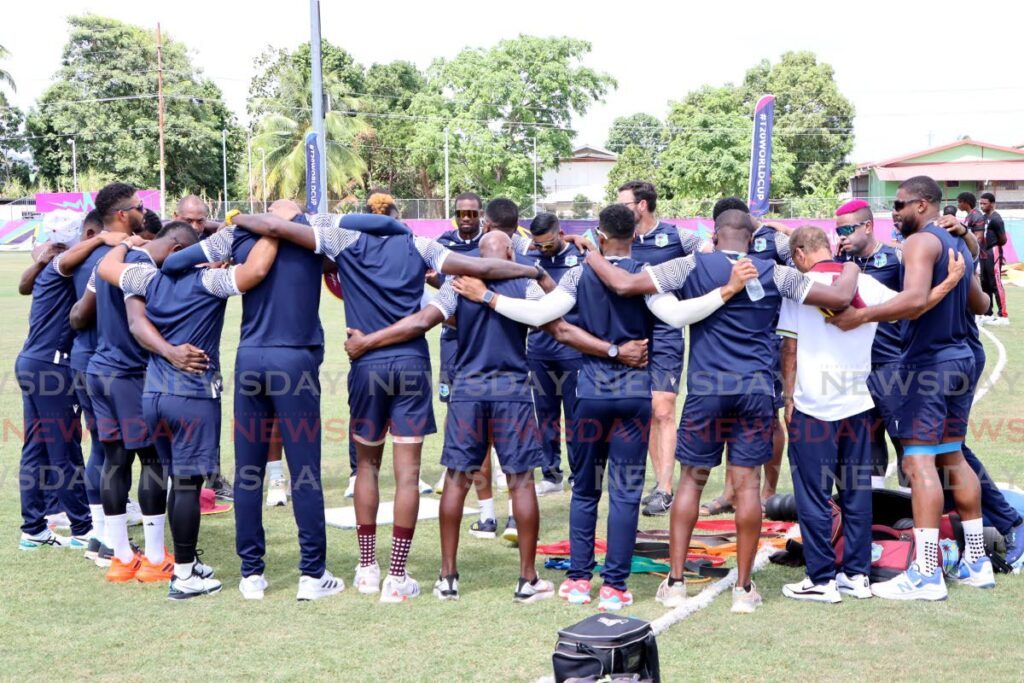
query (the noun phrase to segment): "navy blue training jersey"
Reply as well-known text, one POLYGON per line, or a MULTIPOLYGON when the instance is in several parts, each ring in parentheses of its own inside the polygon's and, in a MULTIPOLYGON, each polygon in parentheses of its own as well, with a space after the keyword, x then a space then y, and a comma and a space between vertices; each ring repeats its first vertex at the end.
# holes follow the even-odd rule
MULTIPOLYGON (((441 245, 451 251, 463 254, 469 256, 479 256, 479 242, 484 233, 482 227, 473 238, 468 240, 464 240, 460 237, 458 229, 449 230, 438 237, 436 241, 441 245)), ((446 340, 454 340, 457 336, 455 329, 447 325, 443 325, 441 332, 441 339, 446 340)))
POLYGON ((754 233, 749 255, 752 257, 775 262, 781 265, 791 265, 791 254, 788 236, 769 227, 761 227, 754 233))
MULTIPOLYGON (((902 265, 901 252, 889 245, 879 242, 879 248, 870 256, 861 258, 842 253, 837 257, 837 261, 842 262, 852 261, 866 274, 893 291, 900 291, 902 283, 902 265)), ((872 365, 900 362, 902 354, 902 322, 880 322, 877 327, 872 349, 872 365)))
MULTIPOLYGON (((98 342, 96 350, 89 362, 87 372, 96 375, 123 376, 144 375, 149 355, 138 343, 129 330, 123 292, 118 288, 97 277, 95 278, 98 342)), ((147 264, 153 263, 148 253, 143 249, 132 248, 126 255, 124 261, 128 264, 138 263, 147 264)))
MULTIPOLYGON (((965 277, 934 307, 915 320, 903 320, 902 362, 906 365, 929 365, 944 361, 974 357, 968 343, 969 332, 967 322, 969 311, 967 303, 970 284, 969 279, 965 277)), ((960 239, 952 236, 944 230, 930 223, 920 231, 933 236, 941 242, 940 255, 933 268, 930 287, 935 287, 948 276, 948 248, 959 250, 960 239)), ((968 252, 963 251, 967 272, 973 272, 974 264, 968 252)))
MULTIPOLYGON (((457 322, 457 350, 451 371, 452 383, 450 402, 492 401, 533 403, 526 353, 527 326, 501 315, 485 304, 472 302, 456 294, 450 283, 446 283, 432 302, 449 317, 454 314, 457 322)), ((488 282, 489 289, 503 296, 525 299, 531 280, 513 279, 488 282)))
POLYGON ((206 352, 210 360, 209 368, 202 374, 187 373, 177 369, 160 355, 150 355, 144 391, 151 394, 166 394, 198 398, 216 398, 220 396, 222 387, 219 357, 219 350, 227 297, 240 294, 236 287, 231 269, 200 269, 173 276, 162 273, 152 266, 140 265, 125 270, 120 282, 125 296, 139 296, 146 299, 146 315, 169 344, 173 345, 190 344, 206 352))
POLYGON ((69 323, 69 313, 76 299, 73 282, 60 273, 55 264, 51 260, 36 277, 32 291, 32 301, 30 306, 28 335, 21 351, 21 356, 44 362, 67 365, 74 335, 69 323))
MULTIPOLYGON (((322 288, 323 259, 320 255, 285 240, 280 240, 276 258, 265 279, 242 297, 242 320, 239 347, 321 347, 325 338, 318 313, 322 288)), ((232 245, 232 258, 237 263, 244 263, 260 237, 240 227, 235 227, 232 245)), ((350 290, 346 288, 345 293, 349 295, 350 290)), ((207 240, 204 245, 210 244, 211 240, 207 240)), ((304 219, 295 222, 304 223, 304 219)))
MULTIPOLYGON (((706 318, 690 326, 690 349, 687 372, 687 391, 697 395, 735 395, 739 394, 774 395, 774 377, 777 364, 777 347, 775 328, 783 296, 802 303, 811 286, 810 279, 795 269, 752 257, 752 262, 757 268, 765 296, 757 301, 751 301, 745 291, 736 294, 723 306, 706 318)), ((699 297, 727 283, 731 275, 733 263, 741 254, 718 251, 709 254, 699 253, 652 268, 649 271, 660 292, 675 291, 685 298, 699 297)))
MULTIPOLYGON (((337 262, 339 276, 345 296, 344 304, 346 325, 367 334, 380 330, 420 310, 427 268, 440 272, 444 260, 450 252, 432 239, 408 235, 380 237, 337 227, 337 216, 322 214, 314 217, 313 222, 317 237, 317 251, 337 262)), ((370 363, 393 357, 414 356, 429 358, 428 345, 423 336, 408 341, 368 352, 355 363, 370 363)))
MULTIPOLYGON (((84 372, 98 344, 98 334, 95 321, 87 327, 77 331, 73 343, 70 356, 70 366, 75 370, 84 372)), ((81 299, 90 288, 89 281, 95 267, 110 248, 102 245, 94 250, 70 276, 74 287, 76 299, 81 299)))
MULTIPOLYGON (((544 256, 535 250, 527 255, 532 259, 529 265, 538 265, 544 268, 557 284, 568 271, 582 264, 585 257, 570 243, 566 243, 561 252, 553 256, 544 256)), ((548 360, 563 360, 580 358, 580 352, 558 342, 543 330, 533 330, 529 333, 528 342, 528 355, 532 358, 548 360)), ((579 325, 578 307, 574 307, 569 313, 563 316, 566 321, 575 325, 579 325)))

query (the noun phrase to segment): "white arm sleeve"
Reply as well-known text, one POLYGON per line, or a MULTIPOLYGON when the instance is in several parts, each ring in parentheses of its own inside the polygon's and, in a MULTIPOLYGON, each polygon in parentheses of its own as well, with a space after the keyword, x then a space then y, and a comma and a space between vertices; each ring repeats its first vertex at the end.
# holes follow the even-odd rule
POLYGON ((783 299, 781 304, 779 320, 777 324, 776 334, 781 337, 798 338, 799 330, 799 311, 801 305, 790 299, 783 299))
POLYGON ((576 302, 575 296, 561 287, 557 287, 542 298, 537 300, 523 299, 504 296, 499 296, 496 303, 495 310, 502 315, 516 321, 532 327, 539 327, 566 314, 571 311, 576 302))
POLYGON ((715 312, 725 303, 721 295, 721 289, 717 288, 706 294, 695 298, 680 300, 671 294, 665 293, 645 296, 645 302, 650 310, 662 321, 676 328, 680 328, 700 321, 715 312))

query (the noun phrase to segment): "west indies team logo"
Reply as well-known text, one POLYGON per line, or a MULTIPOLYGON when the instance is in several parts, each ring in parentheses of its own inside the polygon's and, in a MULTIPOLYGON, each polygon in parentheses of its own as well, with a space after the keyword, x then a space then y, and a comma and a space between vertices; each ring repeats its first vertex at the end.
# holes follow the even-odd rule
POLYGON ((668 235, 663 233, 657 235, 655 239, 655 245, 660 248, 667 246, 668 242, 668 235))
POLYGON ((766 250, 767 246, 767 240, 763 237, 759 237, 754 240, 754 252, 762 252, 766 250))

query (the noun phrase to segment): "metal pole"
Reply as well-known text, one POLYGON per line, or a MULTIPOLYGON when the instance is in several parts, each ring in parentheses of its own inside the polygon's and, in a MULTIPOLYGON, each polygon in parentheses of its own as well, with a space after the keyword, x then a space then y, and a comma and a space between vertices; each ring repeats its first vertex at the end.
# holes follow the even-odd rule
POLYGON ((450 220, 450 197, 449 174, 449 129, 447 125, 444 130, 444 170, 445 204, 445 219, 450 220))
POLYGON ((325 127, 324 118, 324 99, 323 88, 319 0, 310 0, 311 37, 312 124, 317 137, 317 145, 319 149, 319 162, 317 172, 321 186, 316 211, 321 214, 327 212, 327 175, 325 127))
POLYGON ((223 175, 223 201, 225 216, 228 210, 227 203, 228 199, 227 180, 227 170, 226 143, 227 133, 226 129, 222 129, 222 153, 223 175))
POLYGON ((263 193, 262 192, 263 207, 263 211, 266 212, 267 202, 267 182, 266 159, 266 154, 264 149, 261 149, 262 161, 263 193))
POLYGON ((533 213, 535 218, 537 214, 537 207, 538 195, 537 190, 538 186, 537 181, 537 159, 536 136, 534 136, 533 141, 533 213))
POLYGON ((74 192, 79 192, 77 173, 77 155, 76 142, 75 138, 70 138, 70 142, 72 153, 72 164, 73 178, 74 192))
POLYGON ((160 197, 160 216, 165 217, 165 196, 166 192, 165 177, 165 157, 163 79, 162 50, 162 39, 160 27, 158 22, 156 32, 157 65, 158 97, 159 163, 160 197))
POLYGON ((251 135, 247 131, 247 147, 248 169, 248 176, 247 185, 249 204, 249 212, 254 213, 253 205, 254 195, 253 190, 252 167, 252 158, 251 135))

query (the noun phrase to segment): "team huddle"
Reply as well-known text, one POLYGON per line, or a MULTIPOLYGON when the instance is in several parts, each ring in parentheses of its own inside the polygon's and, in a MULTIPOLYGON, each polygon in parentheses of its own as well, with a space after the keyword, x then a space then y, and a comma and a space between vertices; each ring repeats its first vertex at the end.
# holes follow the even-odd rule
POLYGON ((433 593, 440 600, 459 600, 458 548, 467 493, 476 485, 481 511, 469 533, 493 538, 498 530, 490 489, 492 452, 507 480, 511 510, 503 536, 517 542, 520 564, 512 598, 526 604, 557 596, 574 604, 591 604, 599 503, 607 480, 609 509, 598 609, 616 611, 634 603, 628 584, 640 515, 669 515, 670 570, 654 599, 671 609, 686 601, 685 565, 699 514, 736 511, 737 575, 732 611, 750 614, 763 602, 751 576, 760 538, 764 500, 775 494, 786 438, 807 568, 805 580, 782 588, 788 598, 824 602, 869 598, 939 600, 948 597, 939 544, 940 517, 955 506, 963 527, 963 557, 948 575, 962 585, 994 587, 993 565, 985 550, 983 516, 1007 539, 1005 562, 1016 569, 1024 552, 1024 524, 964 442, 971 404, 985 361, 975 317, 992 311, 974 268, 980 248, 972 227, 940 213, 941 187, 921 175, 901 183, 892 214, 902 239, 890 245, 877 238, 869 204, 855 199, 836 210, 838 246, 821 229, 759 222, 736 197, 718 201, 712 240, 656 219, 657 190, 647 181, 625 183, 590 237, 566 235, 553 214, 539 214, 522 235, 515 203, 466 193, 456 199, 456 228, 434 240, 412 234, 386 193, 371 194, 365 214, 305 215, 294 202, 279 200, 263 215, 228 214, 223 226, 174 220, 149 233, 136 188, 115 182, 97 193, 94 212, 40 255, 21 280, 33 295, 27 340, 15 365, 25 404, 26 433, 21 465, 22 549, 69 546, 105 567, 108 582, 163 582, 175 601, 218 592, 222 586, 197 552, 203 486, 220 471, 222 377, 219 348, 228 297, 242 296, 242 323, 233 377, 234 505, 243 598, 262 599, 266 590, 262 492, 269 469, 274 493, 274 442, 283 443, 300 549, 299 601, 340 594, 346 583, 328 570, 321 464, 321 397, 319 373, 325 350, 319 310, 325 272, 343 298, 349 359, 348 408, 358 560, 353 583, 357 590, 393 604, 417 597, 421 587, 406 571, 419 511, 423 440, 435 432, 433 370, 425 333, 442 324, 438 394, 445 405, 440 514, 441 562, 433 593), (883 487, 889 436, 913 498, 915 554, 907 569, 889 581, 871 582, 872 487, 883 487), (562 436, 566 442, 569 488, 569 570, 558 588, 535 568, 540 519, 537 496, 563 491, 562 436), (376 547, 381 464, 390 433, 395 473, 393 538, 386 573, 378 563, 376 547), (127 506, 135 458, 145 546, 129 540, 127 506), (725 455, 727 469, 724 495, 702 506, 702 490, 725 455), (67 539, 46 528, 49 490, 71 523, 67 539), (845 548, 838 565, 832 537, 833 488, 842 512, 845 548), (93 439, 87 462, 80 446, 82 415, 93 439), (686 355, 686 391, 680 421, 675 419, 686 355), (644 497, 648 453, 655 484, 644 497), (172 530, 173 554, 164 548, 166 525, 172 530))

